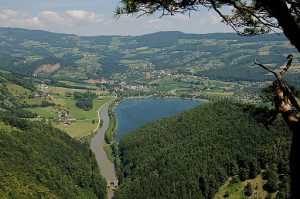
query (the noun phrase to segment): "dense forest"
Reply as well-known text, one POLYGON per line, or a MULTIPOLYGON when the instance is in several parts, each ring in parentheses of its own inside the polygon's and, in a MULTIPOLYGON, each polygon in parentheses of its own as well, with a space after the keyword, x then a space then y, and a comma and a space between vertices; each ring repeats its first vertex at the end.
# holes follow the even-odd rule
POLYGON ((106 182, 100 174, 99 169, 93 155, 88 146, 81 143, 73 139, 63 132, 57 129, 39 122, 32 122, 25 120, 5 116, 1 112, 0 125, 0 134, 1 138, 0 147, 1 152, 0 161, 0 195, 2 199, 9 198, 52 198, 106 198, 106 182))
POLYGON ((88 111, 92 109, 93 107, 93 98, 94 100, 97 96, 96 94, 89 91, 83 93, 77 92, 75 92, 73 93, 74 97, 76 100, 77 101, 75 105, 79 108, 84 109, 82 110, 88 111))
POLYGON ((89 146, 69 137, 66 133, 59 130, 44 122, 32 121, 37 115, 26 108, 33 107, 45 107, 55 105, 39 92, 36 86, 38 84, 32 78, 7 72, 0 72, 0 149, 1 153, 0 160, 0 198, 66 198, 106 198, 106 180, 100 175, 99 168, 95 160, 94 155, 90 150, 89 146))
POLYGON ((116 193, 118 199, 133 198, 139 199, 144 198, 212 198, 219 188, 230 176, 238 180, 251 179, 262 173, 267 182, 264 188, 270 193, 278 191, 277 198, 289 198, 289 150, 292 136, 282 120, 278 119, 271 129, 267 130, 263 124, 270 113, 263 108, 258 108, 252 105, 244 104, 228 100, 224 100, 219 102, 209 103, 185 112, 173 117, 148 124, 124 137, 119 144, 119 150, 121 165, 120 179, 122 183, 116 193))

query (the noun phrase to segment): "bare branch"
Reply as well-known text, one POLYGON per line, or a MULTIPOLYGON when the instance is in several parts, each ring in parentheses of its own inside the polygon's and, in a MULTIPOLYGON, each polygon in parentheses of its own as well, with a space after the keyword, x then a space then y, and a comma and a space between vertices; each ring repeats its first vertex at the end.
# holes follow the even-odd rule
POLYGON ((231 26, 232 29, 238 34, 240 34, 240 32, 233 24, 233 23, 229 18, 222 14, 222 13, 217 7, 214 1, 211 1, 211 6, 219 15, 227 25, 231 26))
POLYGON ((296 96, 293 94, 291 90, 288 86, 283 80, 283 74, 290 68, 293 58, 293 57, 290 53, 287 57, 288 60, 287 63, 284 68, 280 72, 276 72, 271 70, 267 67, 260 63, 255 60, 255 64, 270 72, 276 77, 277 81, 276 83, 280 86, 279 87, 285 95, 285 102, 286 104, 288 99, 294 107, 299 111, 300 111, 300 103, 296 96))
POLYGON ((286 65, 282 70, 280 73, 282 76, 290 67, 293 59, 293 55, 289 54, 287 57, 288 60, 286 65))
POLYGON ((255 58, 255 64, 261 67, 269 72, 272 72, 270 73, 274 74, 274 75, 278 80, 278 74, 274 71, 271 70, 262 64, 258 62, 257 61, 255 58))

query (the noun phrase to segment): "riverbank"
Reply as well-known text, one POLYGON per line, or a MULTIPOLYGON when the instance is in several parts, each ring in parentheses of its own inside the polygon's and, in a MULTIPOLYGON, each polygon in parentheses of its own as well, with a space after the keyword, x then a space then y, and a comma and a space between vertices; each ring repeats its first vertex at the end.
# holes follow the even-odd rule
MULTIPOLYGON (((98 112, 98 125, 99 129, 95 129, 97 133, 91 140, 90 144, 90 148, 95 155, 96 160, 100 169, 102 176, 106 179, 108 186, 117 186, 118 182, 118 180, 116 174, 114 165, 108 158, 106 153, 104 149, 105 144, 106 146, 105 137, 105 133, 109 125, 109 120, 108 111, 110 103, 112 103, 117 97, 116 95, 115 98, 112 100, 106 103, 101 107, 100 108, 98 112), (102 120, 102 124, 100 127, 101 119, 102 120)), ((113 190, 111 189, 109 190, 108 191, 108 198, 111 199, 113 195, 113 190)))
POLYGON ((85 142, 89 144, 90 146, 91 139, 98 133, 99 127, 101 127, 103 124, 103 120, 101 119, 100 112, 102 108, 106 105, 111 103, 116 100, 117 96, 116 94, 113 99, 111 99, 100 106, 100 107, 97 111, 97 118, 98 120, 97 125, 94 130, 91 131, 91 133, 79 139, 83 142, 85 142))

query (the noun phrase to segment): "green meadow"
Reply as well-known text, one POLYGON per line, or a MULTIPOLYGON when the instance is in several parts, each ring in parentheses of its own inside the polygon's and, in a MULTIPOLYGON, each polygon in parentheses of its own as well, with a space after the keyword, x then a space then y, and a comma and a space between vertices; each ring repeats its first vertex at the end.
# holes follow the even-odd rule
MULTIPOLYGON (((85 92, 89 89, 73 89, 61 87, 51 87, 51 86, 42 90, 46 93, 52 94, 52 99, 46 101, 53 103, 53 106, 29 108, 27 109, 37 114, 42 118, 51 123, 58 128, 64 131, 72 137, 77 138, 81 138, 90 134, 96 129, 98 122, 98 111, 101 106, 112 99, 113 99, 113 96, 107 95, 110 93, 106 91, 94 90, 90 91, 97 94, 98 98, 93 100, 93 108, 88 111, 81 109, 76 106, 76 100, 72 97, 65 97, 66 93, 81 92, 85 92), (59 120, 63 114, 69 118, 75 119, 75 121, 69 124, 60 123, 59 120)), ((35 98, 33 99, 28 99, 26 100, 28 104, 40 104, 41 98, 35 98)), ((72 84, 72 82, 66 82, 64 83, 72 84)))

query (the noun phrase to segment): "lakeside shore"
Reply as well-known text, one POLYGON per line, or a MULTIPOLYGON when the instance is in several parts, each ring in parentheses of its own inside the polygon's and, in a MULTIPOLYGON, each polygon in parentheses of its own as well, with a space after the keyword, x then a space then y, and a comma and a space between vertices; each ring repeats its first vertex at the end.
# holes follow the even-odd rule
MULTIPOLYGON (((94 153, 99 167, 101 171, 102 176, 107 180, 108 184, 111 182, 118 182, 118 178, 117 177, 114 163, 109 160, 108 155, 104 149, 104 146, 107 145, 105 138, 106 131, 108 130, 111 121, 108 113, 110 108, 113 110, 115 109, 117 105, 126 100, 135 99, 140 99, 155 98, 155 96, 151 95, 147 96, 132 96, 121 99, 120 101, 116 101, 117 97, 116 95, 115 98, 104 104, 100 107, 97 113, 98 115, 98 123, 97 127, 100 127, 97 134, 97 128, 94 131, 96 135, 91 139, 90 147, 93 152, 94 153), (102 125, 101 127, 100 125, 102 119, 102 125)), ((158 99, 167 99, 165 98, 174 99, 185 99, 201 101, 208 101, 206 100, 200 99, 186 98, 170 96, 171 97, 167 97, 157 98, 158 99)), ((113 191, 110 189, 108 192, 108 198, 111 199, 113 196, 113 191)), ((115 132, 118 125, 116 124, 115 128, 112 130, 115 132)), ((112 142, 116 142, 115 137, 112 138, 112 142)))
POLYGON ((209 99, 195 98, 182 97, 178 96, 168 96, 160 97, 156 97, 153 95, 148 95, 144 96, 134 96, 126 97, 122 99, 121 100, 116 102, 116 105, 126 100, 135 99, 145 99, 149 98, 160 99, 185 99, 194 100, 207 102, 211 101, 209 99))

